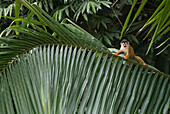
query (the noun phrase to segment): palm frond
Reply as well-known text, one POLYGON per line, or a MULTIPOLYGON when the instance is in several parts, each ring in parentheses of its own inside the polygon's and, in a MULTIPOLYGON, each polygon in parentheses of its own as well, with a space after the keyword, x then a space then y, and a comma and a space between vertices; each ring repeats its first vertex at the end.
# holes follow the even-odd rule
MULTIPOLYGON (((170 31, 169 27, 170 21, 169 22, 170 13, 169 4, 170 6, 170 1, 166 0, 163 0, 161 3, 152 15, 143 26, 138 32, 136 36, 139 34, 150 25, 153 24, 150 29, 147 33, 147 34, 144 39, 153 31, 154 31, 154 33, 151 40, 147 51, 146 54, 148 54, 154 42, 158 40, 158 38, 159 38, 165 34, 170 31)), ((135 0, 134 1, 132 5, 130 10, 123 27, 122 30, 120 38, 121 39, 124 33, 125 33, 128 32, 131 26, 139 15, 142 10, 147 2, 148 2, 148 0, 144 0, 142 1, 140 6, 135 14, 135 16, 134 16, 132 21, 128 26, 129 20, 130 18, 134 7, 137 1, 135 0), (126 32, 125 31, 126 29, 126 32)), ((160 54, 162 52, 161 50, 160 54)), ((168 48, 168 45, 167 46, 168 48)))
POLYGON ((0 6, 0 20, 2 16, 9 16, 7 15, 12 16, 13 10, 15 6, 15 4, 10 4, 9 6, 5 8, 0 6))
MULTIPOLYGON (((25 28, 25 26, 13 25, 6 29, 7 32, 12 30, 16 32, 17 33, 21 33, 14 36, 9 36, 8 34, 8 38, 0 38, 0 42, 1 40, 3 43, 3 45, 1 45, 3 56, 0 57, 2 58, 6 57, 9 58, 9 59, 5 61, 1 59, 0 62, 1 64, 1 60, 3 62, 0 67, 0 71, 1 70, 5 67, 4 66, 8 64, 8 62, 11 62, 11 58, 16 57, 16 55, 17 55, 26 49, 28 49, 36 46, 42 44, 62 44, 75 45, 81 47, 85 47, 97 49, 104 51, 109 51, 103 44, 87 32, 79 27, 77 25, 70 21, 72 23, 70 24, 66 24, 62 25, 56 21, 50 16, 41 9, 36 5, 35 4, 31 5, 31 4, 25 1, 22 1, 23 4, 32 10, 31 14, 33 12, 42 19, 44 23, 43 22, 42 26, 48 26, 52 31, 58 35, 57 37, 52 36, 52 35, 44 30, 40 27, 34 24, 41 24, 41 22, 35 21, 29 21, 26 19, 17 19, 14 21, 22 21, 26 23, 29 23, 32 28, 34 29, 29 28, 25 28), (20 48, 19 50, 13 52, 10 54, 5 54, 5 57, 4 55, 4 51, 8 53, 8 49, 10 52, 11 47, 10 49, 6 48, 12 46, 20 48), (24 43, 23 44, 19 43, 21 41, 10 39, 13 38, 17 38, 21 40, 23 40, 24 43), (24 44, 26 44, 25 46, 24 48, 24 44), (5 42, 5 46, 4 44, 5 42)), ((1 56, 1 52, 0 54, 1 56)))
POLYGON ((130 64, 130 66, 121 59, 109 54, 105 54, 97 51, 75 47, 72 47, 60 45, 47 45, 43 46, 37 47, 22 55, 15 61, 4 71, 0 75, 1 79, 0 88, 0 97, 1 101, 0 106, 2 114, 11 113, 57 113, 94 113, 108 114, 119 113, 121 114, 126 113, 136 113, 140 110, 141 113, 166 113, 170 102, 170 77, 166 77, 157 72, 145 68, 139 65, 130 64))

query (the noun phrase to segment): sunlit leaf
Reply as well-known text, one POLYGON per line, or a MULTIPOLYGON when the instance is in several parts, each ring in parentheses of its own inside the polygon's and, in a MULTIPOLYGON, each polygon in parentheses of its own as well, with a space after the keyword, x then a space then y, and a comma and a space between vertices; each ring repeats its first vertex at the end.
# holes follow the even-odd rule
POLYGON ((130 28, 132 24, 136 19, 139 15, 143 8, 147 2, 149 0, 143 0, 140 6, 135 14, 135 15, 131 23, 128 28, 130 28))
POLYGON ((92 8, 92 10, 96 15, 96 10, 94 4, 92 3, 90 4, 92 8))
POLYGON ((121 32, 120 40, 122 38, 123 34, 126 29, 129 22, 129 20, 131 16, 133 9, 137 1, 138 0, 134 0, 130 10, 127 17, 121 32))
POLYGON ((84 14, 82 14, 85 20, 88 21, 88 18, 85 12, 84 14))

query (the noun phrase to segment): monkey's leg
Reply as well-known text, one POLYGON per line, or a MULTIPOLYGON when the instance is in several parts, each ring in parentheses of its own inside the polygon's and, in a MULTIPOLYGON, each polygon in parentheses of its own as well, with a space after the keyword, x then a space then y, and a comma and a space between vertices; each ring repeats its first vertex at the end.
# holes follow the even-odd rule
POLYGON ((134 60, 135 59, 144 65, 146 65, 146 63, 138 56, 134 56, 134 60))
POLYGON ((119 50, 118 52, 113 55, 117 55, 123 52, 124 51, 119 50))

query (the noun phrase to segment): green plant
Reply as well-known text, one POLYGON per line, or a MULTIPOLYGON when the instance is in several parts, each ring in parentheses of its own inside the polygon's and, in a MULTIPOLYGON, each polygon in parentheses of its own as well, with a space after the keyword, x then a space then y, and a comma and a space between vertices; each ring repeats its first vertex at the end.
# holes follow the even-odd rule
MULTIPOLYGON (((152 46, 154 42, 156 42, 159 38, 163 38, 160 36, 162 36, 170 31, 169 27, 170 19, 169 21, 170 11, 170 7, 169 9, 170 1, 168 0, 163 0, 161 3, 152 15, 147 21, 142 28, 138 31, 137 35, 139 34, 150 25, 153 24, 150 29, 147 33, 147 34, 144 39, 146 39, 147 35, 148 36, 153 30, 154 32, 152 37, 147 51, 146 54, 148 54, 151 49, 152 46)), ((121 39, 123 35, 123 33, 128 31, 141 12, 145 5, 148 1, 149 0, 143 0, 140 5, 140 6, 135 14, 135 17, 134 15, 133 19, 129 25, 128 25, 130 18, 132 14, 132 12, 137 2, 137 0, 134 0, 134 1, 127 17, 122 30, 120 38, 121 39)), ((162 45, 169 41, 169 38, 167 38, 166 40, 165 38, 165 42, 161 43, 157 48, 161 47, 162 45)), ((159 52, 159 54, 170 46, 169 43, 163 50, 159 52)))
POLYGON ((0 56, 0 97, 1 101, 0 106, 1 113, 79 113, 126 113, 136 113, 140 110, 141 113, 166 113, 170 102, 170 77, 163 73, 148 66, 144 67, 137 63, 129 60, 125 61, 120 57, 115 56, 100 42, 84 30, 69 20, 68 23, 60 23, 56 21, 44 11, 35 4, 31 4, 24 0, 19 0, 19 2, 29 9, 31 13, 35 13, 41 21, 34 21, 30 19, 25 19, 19 18, 15 19, 16 22, 21 21, 30 25, 28 27, 18 24, 9 26, 1 35, 0 40, 1 47, 0 56), (130 66, 127 62, 131 62, 130 66))

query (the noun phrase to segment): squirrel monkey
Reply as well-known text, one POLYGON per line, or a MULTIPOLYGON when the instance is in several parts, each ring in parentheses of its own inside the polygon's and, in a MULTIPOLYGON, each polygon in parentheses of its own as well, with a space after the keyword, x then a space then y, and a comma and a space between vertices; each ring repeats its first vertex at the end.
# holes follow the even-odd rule
POLYGON ((146 64, 139 56, 135 56, 135 55, 134 51, 129 42, 125 39, 123 39, 120 44, 121 45, 120 50, 116 53, 113 55, 118 55, 119 53, 123 53, 123 52, 127 55, 123 58, 126 60, 130 57, 135 59, 144 65, 146 65, 146 64))

